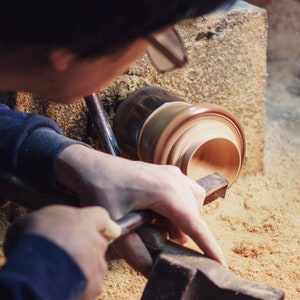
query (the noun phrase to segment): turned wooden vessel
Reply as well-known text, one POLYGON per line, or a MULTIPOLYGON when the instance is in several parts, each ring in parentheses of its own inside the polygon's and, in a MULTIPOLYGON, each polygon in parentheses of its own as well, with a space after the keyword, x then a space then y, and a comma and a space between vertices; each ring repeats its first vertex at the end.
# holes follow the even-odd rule
POLYGON ((163 89, 159 87, 149 86, 138 90, 127 97, 118 107, 114 123, 114 130, 120 149, 127 157, 157 164, 169 164, 178 166, 186 175, 196 180, 216 171, 229 180, 229 186, 234 182, 240 171, 245 155, 245 138, 243 129, 237 118, 230 112, 219 105, 206 103, 197 105, 192 105, 163 89))

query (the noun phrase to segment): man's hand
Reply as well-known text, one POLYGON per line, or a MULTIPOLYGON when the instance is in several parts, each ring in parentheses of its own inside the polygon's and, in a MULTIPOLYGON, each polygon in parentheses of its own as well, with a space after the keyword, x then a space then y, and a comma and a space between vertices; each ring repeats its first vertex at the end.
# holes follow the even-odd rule
POLYGON ((7 234, 6 247, 6 254, 13 247, 19 235, 25 232, 40 235, 55 243, 63 249, 72 257, 84 274, 87 279, 88 283, 81 299, 93 299, 101 293, 103 280, 107 270, 105 255, 109 242, 119 236, 121 232, 120 227, 111 220, 106 210, 100 207, 73 208, 61 205, 52 205, 44 208, 28 215, 19 221, 12 225, 7 234))
MULTIPOLYGON (((205 191, 194 181, 187 177, 176 166, 156 165, 137 161, 133 161, 103 153, 83 146, 75 144, 66 148, 60 155, 56 168, 56 178, 59 183, 68 187, 79 195, 82 205, 99 205, 105 207, 110 213, 113 219, 117 220, 131 211, 145 209, 151 209, 166 218, 168 226, 170 237, 179 241, 186 241, 187 236, 193 239, 205 254, 226 266, 226 263, 221 250, 206 224, 200 215, 205 195, 205 191)), ((146 275, 149 273, 152 263, 152 259, 146 248, 137 234, 130 234, 116 243, 123 257, 137 270, 146 275)))

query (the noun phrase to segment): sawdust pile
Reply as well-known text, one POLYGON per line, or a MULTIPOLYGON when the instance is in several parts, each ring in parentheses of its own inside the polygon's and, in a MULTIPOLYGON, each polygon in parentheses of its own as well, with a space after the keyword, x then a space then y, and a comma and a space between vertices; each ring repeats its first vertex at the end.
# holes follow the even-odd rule
POLYGON ((220 242, 225 252, 229 264, 232 271, 241 276, 278 287, 285 291, 287 299, 291 300, 300 299, 300 134, 300 41, 300 2, 295 0, 277 0, 275 1, 254 1, 258 4, 266 4, 269 17, 268 81, 267 92, 266 141, 264 157, 264 173, 253 176, 248 175, 239 179, 229 192, 226 199, 205 209, 204 216, 220 242))

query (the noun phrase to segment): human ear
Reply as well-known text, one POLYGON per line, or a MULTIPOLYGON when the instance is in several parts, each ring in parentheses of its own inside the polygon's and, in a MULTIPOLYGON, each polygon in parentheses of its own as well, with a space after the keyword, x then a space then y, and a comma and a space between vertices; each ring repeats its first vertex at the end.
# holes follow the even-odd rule
POLYGON ((58 49, 54 50, 51 50, 48 57, 51 64, 53 68, 57 71, 61 72, 66 71, 69 67, 71 63, 75 58, 75 55, 67 50, 63 49, 58 49))

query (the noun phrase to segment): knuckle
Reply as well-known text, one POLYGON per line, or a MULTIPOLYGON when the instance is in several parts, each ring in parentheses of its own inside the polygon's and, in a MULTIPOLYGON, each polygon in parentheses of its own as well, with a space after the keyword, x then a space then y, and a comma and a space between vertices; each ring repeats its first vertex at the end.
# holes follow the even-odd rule
POLYGON ((83 209, 82 212, 88 216, 89 218, 93 219, 97 218, 101 218, 103 220, 107 220, 109 217, 109 215, 106 209, 100 206, 91 206, 83 209))
POLYGON ((166 170, 167 170, 172 173, 178 175, 178 174, 182 174, 181 170, 178 166, 172 165, 167 165, 165 166, 166 170))
POLYGON ((102 218, 108 219, 109 218, 109 214, 107 210, 103 207, 99 206, 96 206, 95 209, 97 209, 102 218))

